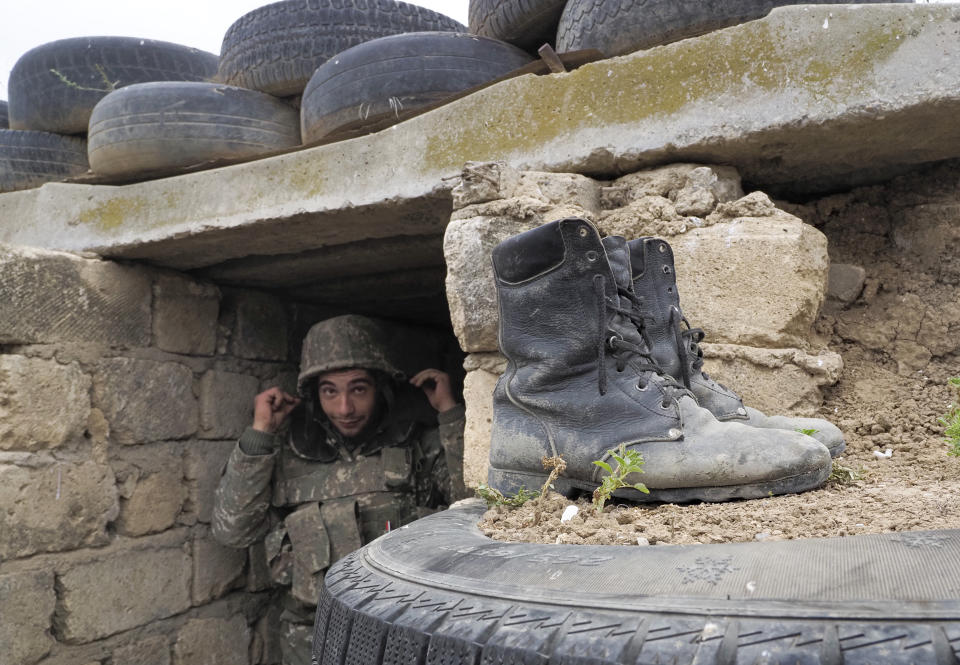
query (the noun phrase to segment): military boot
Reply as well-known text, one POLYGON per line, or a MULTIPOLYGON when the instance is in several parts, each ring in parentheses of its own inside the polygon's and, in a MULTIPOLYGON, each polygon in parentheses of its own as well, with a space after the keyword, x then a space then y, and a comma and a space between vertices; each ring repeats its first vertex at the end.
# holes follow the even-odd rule
MULTIPOLYGON (((629 294, 630 278, 619 288, 596 227, 586 220, 570 217, 509 238, 494 249, 493 260, 500 311, 499 347, 509 363, 495 390, 488 484, 505 493, 541 487, 547 476, 540 460, 560 455, 567 462, 566 472, 553 485, 564 494, 598 487, 602 470, 592 462, 609 458, 608 452, 622 443, 640 452, 645 460, 643 476, 630 478, 629 483, 644 482, 650 494, 631 489, 618 490, 617 496, 642 501, 717 501, 802 491, 824 483, 831 469, 829 452, 816 440, 795 432, 764 430, 733 423, 721 423, 674 379, 661 373, 650 357, 629 294)), ((611 259, 630 275, 629 254, 625 249, 611 259)))
POLYGON ((845 449, 844 437, 839 428, 824 419, 778 416, 768 416, 756 409, 744 405, 741 398, 733 391, 712 379, 702 370, 703 354, 699 344, 704 339, 704 330, 693 328, 682 314, 675 275, 673 251, 666 241, 656 238, 641 238, 629 241, 634 292, 644 327, 651 341, 651 354, 656 363, 667 373, 678 380, 693 393, 700 405, 706 408, 721 422, 739 422, 753 427, 807 432, 827 447, 834 458, 845 449))

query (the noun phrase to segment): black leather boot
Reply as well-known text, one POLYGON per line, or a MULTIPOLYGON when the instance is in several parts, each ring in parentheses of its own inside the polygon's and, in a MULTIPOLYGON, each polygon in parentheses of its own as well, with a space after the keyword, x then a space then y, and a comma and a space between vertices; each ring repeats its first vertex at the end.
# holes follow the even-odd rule
POLYGON ((643 475, 628 481, 645 483, 651 494, 625 488, 616 495, 639 501, 729 500, 808 490, 823 483, 831 471, 829 454, 821 444, 802 434, 784 431, 774 434, 738 424, 719 422, 674 379, 661 373, 650 357, 628 289, 630 278, 618 286, 611 262, 630 275, 627 247, 609 257, 594 226, 584 219, 570 218, 553 222, 508 239, 494 249, 493 258, 500 312, 500 349, 509 362, 495 389, 488 484, 506 493, 539 488, 548 476, 541 463, 542 457, 563 456, 568 468, 554 484, 557 491, 592 490, 600 483, 601 470, 592 461, 608 459, 608 451, 623 443, 641 452, 645 462, 643 475))
MULTIPOLYGON (((753 427, 797 431, 813 431, 812 436, 826 446, 834 458, 846 448, 843 434, 835 425, 823 419, 779 416, 768 416, 756 409, 744 405, 741 398, 731 390, 710 378, 702 369, 703 357, 699 344, 704 338, 704 330, 692 327, 682 314, 676 281, 672 248, 662 239, 648 237, 629 241, 633 287, 643 327, 651 341, 651 355, 658 365, 692 392, 701 406, 707 409, 721 422, 740 422, 753 427)), ((604 242, 617 242, 608 237, 604 242)))

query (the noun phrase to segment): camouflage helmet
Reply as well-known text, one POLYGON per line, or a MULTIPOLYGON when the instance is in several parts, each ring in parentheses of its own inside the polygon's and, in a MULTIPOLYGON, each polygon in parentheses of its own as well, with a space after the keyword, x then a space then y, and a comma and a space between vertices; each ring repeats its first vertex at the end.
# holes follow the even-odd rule
POLYGON ((404 380, 405 374, 401 368, 403 363, 396 355, 404 348, 398 343, 395 325, 385 321, 358 315, 343 315, 322 321, 311 327, 303 341, 300 370, 298 378, 298 391, 303 395, 305 384, 311 379, 327 371, 354 368, 379 370, 396 380, 404 380))

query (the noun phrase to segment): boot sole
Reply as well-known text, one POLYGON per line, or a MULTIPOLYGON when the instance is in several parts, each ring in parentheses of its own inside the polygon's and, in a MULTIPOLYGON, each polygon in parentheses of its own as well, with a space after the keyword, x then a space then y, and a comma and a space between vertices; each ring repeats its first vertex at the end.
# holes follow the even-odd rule
MULTIPOLYGON (((716 502, 743 499, 754 499, 777 495, 803 492, 821 486, 828 479, 831 468, 825 468, 767 482, 727 486, 655 489, 651 488, 649 494, 626 488, 613 492, 614 497, 642 503, 658 502, 669 503, 683 503, 695 501, 716 502)), ((539 490, 548 478, 546 474, 490 468, 488 472, 488 484, 506 495, 514 495, 522 488, 539 490)), ((570 499, 580 491, 592 493, 597 484, 560 477, 554 481, 552 489, 570 499)))

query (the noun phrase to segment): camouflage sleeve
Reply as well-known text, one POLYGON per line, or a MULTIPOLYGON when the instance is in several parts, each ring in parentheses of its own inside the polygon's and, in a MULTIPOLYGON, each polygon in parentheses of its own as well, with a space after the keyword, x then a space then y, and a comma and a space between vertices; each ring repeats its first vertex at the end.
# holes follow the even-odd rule
POLYGON ((250 433, 260 434, 248 428, 231 454, 214 495, 214 503, 211 521, 212 534, 217 541, 227 546, 239 548, 246 547, 263 538, 269 528, 267 513, 270 507, 272 474, 277 451, 266 454, 248 454, 249 446, 243 446, 244 437, 250 438, 250 433))
POLYGON ((464 483, 463 469, 464 447, 465 405, 458 405, 448 411, 438 414, 439 434, 441 444, 444 452, 443 459, 445 460, 444 471, 447 478, 444 494, 447 504, 466 497, 469 495, 464 483))

